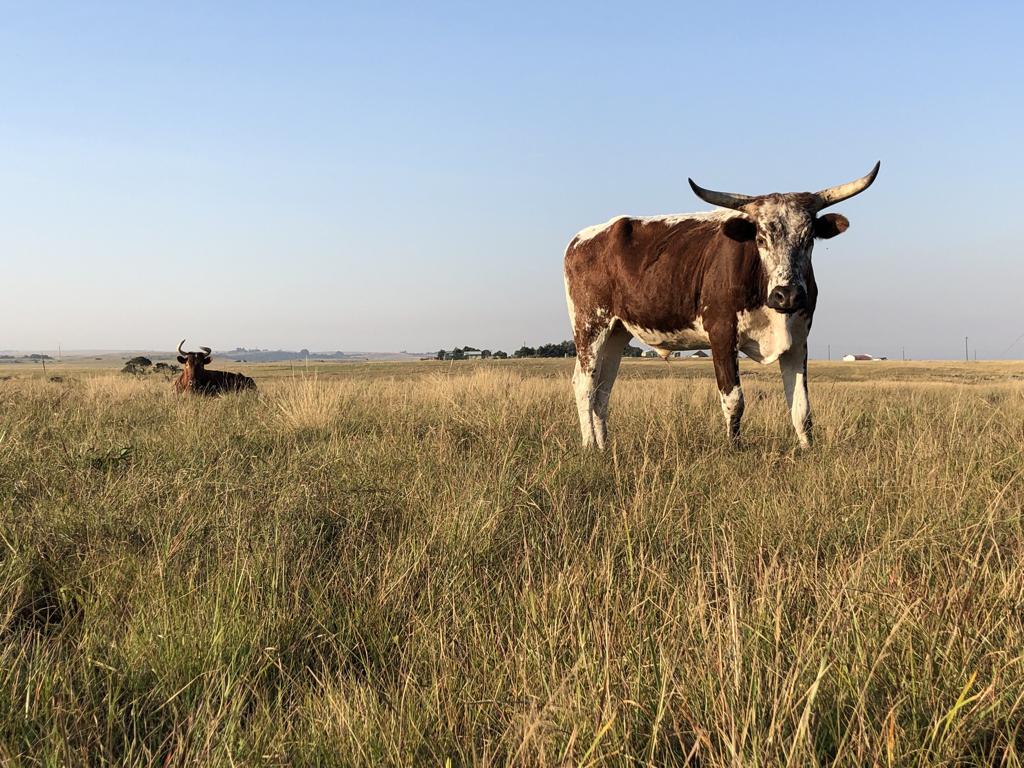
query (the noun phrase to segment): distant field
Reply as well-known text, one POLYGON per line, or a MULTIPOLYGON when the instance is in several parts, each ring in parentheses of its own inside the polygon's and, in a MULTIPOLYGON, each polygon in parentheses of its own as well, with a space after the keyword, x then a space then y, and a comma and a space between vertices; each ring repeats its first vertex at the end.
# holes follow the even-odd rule
POLYGON ((710 361, 627 360, 611 402, 612 449, 603 455, 581 452, 567 360, 547 361, 213 365, 255 376, 258 394, 207 399, 174 397, 168 380, 117 375, 114 360, 0 366, 0 764, 53 765, 694 765, 1020 765, 1024 747, 1024 363, 810 363, 817 446, 796 454, 775 366, 744 365, 747 412, 741 449, 727 449, 710 361))
MULTIPOLYGON (((270 381, 283 378, 316 376, 320 378, 383 378, 416 379, 435 374, 458 375, 485 370, 509 371, 526 376, 550 377, 571 374, 574 363, 573 359, 539 359, 472 361, 388 361, 352 362, 348 361, 259 363, 251 364, 234 362, 229 358, 215 355, 211 368, 243 372, 259 381, 270 381)), ((840 362, 811 360, 809 364, 812 383, 816 379, 847 382, 868 381, 940 381, 973 383, 1024 380, 1024 361, 983 361, 979 362, 917 361, 840 362)), ((0 380, 54 376, 88 377, 116 372, 125 364, 127 356, 108 356, 99 358, 71 359, 64 362, 47 361, 45 368, 37 363, 0 363, 0 380)), ((624 359, 620 378, 713 378, 712 362, 708 360, 675 359, 668 361, 645 359, 624 359)), ((771 381, 779 381, 778 367, 774 365, 765 366, 742 359, 741 368, 745 377, 771 381)), ((152 361, 174 362, 173 355, 162 357, 151 357, 152 361)))

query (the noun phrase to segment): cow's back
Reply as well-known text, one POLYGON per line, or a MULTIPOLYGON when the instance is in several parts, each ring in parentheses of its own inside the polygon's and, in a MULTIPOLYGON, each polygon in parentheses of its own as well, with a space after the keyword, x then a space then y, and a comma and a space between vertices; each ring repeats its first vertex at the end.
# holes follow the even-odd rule
POLYGON ((207 371, 209 378, 207 385, 211 392, 230 391, 240 391, 250 389, 255 389, 255 383, 253 379, 240 373, 220 371, 207 371))

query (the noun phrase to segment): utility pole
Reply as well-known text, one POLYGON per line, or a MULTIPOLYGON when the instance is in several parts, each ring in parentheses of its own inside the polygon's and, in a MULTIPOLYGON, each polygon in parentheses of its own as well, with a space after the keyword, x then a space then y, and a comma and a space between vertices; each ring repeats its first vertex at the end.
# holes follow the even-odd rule
POLYGON ((831 347, 829 343, 827 347, 828 351, 828 360, 831 361, 831 347))
POLYGON ((905 355, 905 346, 901 346, 901 360, 905 361, 906 360, 905 355))
POLYGON ((969 361, 968 346, 968 337, 966 336, 964 337, 965 345, 965 361, 969 361))

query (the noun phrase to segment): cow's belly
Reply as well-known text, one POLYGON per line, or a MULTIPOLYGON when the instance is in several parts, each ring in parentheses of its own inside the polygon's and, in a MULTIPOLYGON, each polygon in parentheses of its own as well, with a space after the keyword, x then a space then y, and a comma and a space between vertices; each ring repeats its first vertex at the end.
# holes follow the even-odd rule
POLYGON ((752 359, 763 364, 771 364, 796 344, 806 339, 808 330, 806 316, 788 315, 764 307, 756 310, 741 312, 738 317, 737 330, 739 349, 752 359))
POLYGON ((708 349, 710 345, 708 336, 704 329, 701 319, 699 317, 689 328, 671 330, 663 330, 646 328, 622 321, 625 328, 639 340, 655 349, 670 351, 678 351, 708 349))
MULTIPOLYGON (((763 364, 773 363, 796 343, 802 342, 807 336, 807 318, 795 315, 786 315, 766 307, 740 313, 737 319, 737 347, 752 359, 763 364)), ((699 317, 691 327, 673 330, 653 329, 622 321, 626 329, 642 342, 655 349, 666 351, 682 351, 710 349, 710 340, 699 317)))

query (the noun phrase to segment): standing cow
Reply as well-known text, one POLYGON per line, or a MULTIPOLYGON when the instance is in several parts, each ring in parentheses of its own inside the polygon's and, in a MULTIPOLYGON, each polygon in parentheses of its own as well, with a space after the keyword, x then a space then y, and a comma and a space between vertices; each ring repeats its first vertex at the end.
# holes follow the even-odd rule
POLYGON ((191 392, 199 394, 214 395, 224 392, 235 392, 257 388, 254 380, 240 373, 208 370, 204 367, 211 363, 211 348, 200 346, 201 352, 186 352, 182 350, 184 339, 178 345, 178 362, 183 365, 183 370, 174 384, 176 392, 191 392))
POLYGON ((790 415, 801 447, 809 447, 812 435, 806 376, 807 339, 818 295, 810 259, 815 238, 832 238, 848 229, 848 219, 836 213, 817 215, 823 209, 864 191, 875 180, 880 163, 869 174, 855 181, 813 193, 776 193, 756 197, 705 190, 690 180, 691 187, 702 200, 723 208, 711 212, 651 217, 621 216, 579 232, 569 244, 563 261, 567 302, 578 352, 573 381, 584 446, 605 447, 608 402, 624 348, 634 335, 666 357, 674 350, 711 349, 729 441, 737 442, 744 405, 738 366, 738 350, 764 365, 779 360, 790 415))

